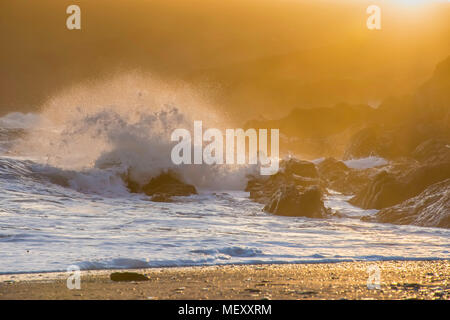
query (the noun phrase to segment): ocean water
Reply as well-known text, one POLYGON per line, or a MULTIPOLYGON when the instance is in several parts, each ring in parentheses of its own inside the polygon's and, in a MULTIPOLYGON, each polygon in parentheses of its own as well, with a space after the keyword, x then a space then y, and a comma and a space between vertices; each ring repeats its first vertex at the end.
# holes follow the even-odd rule
MULTIPOLYGON (((56 120, 41 114, 10 114, 0 120, 0 273, 9 273, 65 270, 72 264, 85 269, 129 268, 177 266, 268 263, 311 263, 361 260, 420 259, 448 259, 450 255, 450 230, 434 228, 371 223, 359 221, 361 216, 375 214, 376 210, 363 210, 348 204, 349 197, 332 191, 326 198, 326 206, 342 213, 344 218, 315 219, 274 216, 262 211, 262 205, 250 201, 248 193, 242 191, 245 184, 245 175, 251 168, 232 170, 212 167, 188 168, 181 172, 185 179, 197 186, 200 191, 198 195, 178 198, 174 203, 152 203, 146 195, 128 193, 122 179, 124 172, 146 178, 171 165, 164 160, 169 149, 161 140, 165 125, 180 117, 176 112, 139 116, 132 121, 122 113, 102 109, 95 114, 89 113, 56 120)), ((364 168, 385 163, 383 158, 359 159, 349 163, 355 167, 364 168)))

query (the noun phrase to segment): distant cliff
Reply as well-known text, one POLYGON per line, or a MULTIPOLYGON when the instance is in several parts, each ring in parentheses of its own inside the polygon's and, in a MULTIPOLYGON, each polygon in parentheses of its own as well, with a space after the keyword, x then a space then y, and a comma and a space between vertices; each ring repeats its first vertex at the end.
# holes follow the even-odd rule
POLYGON ((435 139, 450 143, 450 57, 438 65, 432 77, 412 93, 408 95, 388 98, 377 108, 373 108, 367 105, 356 105, 342 104, 327 108, 295 109, 285 117, 275 120, 254 120, 246 122, 245 127, 264 128, 279 128, 283 137, 281 150, 287 153, 291 153, 310 158, 325 156, 331 156, 348 159, 376 155, 388 158, 392 158, 411 155, 420 144, 430 139, 435 139))

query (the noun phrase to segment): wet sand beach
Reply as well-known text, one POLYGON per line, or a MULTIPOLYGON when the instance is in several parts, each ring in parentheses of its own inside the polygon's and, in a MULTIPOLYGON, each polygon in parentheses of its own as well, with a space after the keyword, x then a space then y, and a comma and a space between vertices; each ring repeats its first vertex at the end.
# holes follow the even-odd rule
POLYGON ((98 270, 81 272, 81 289, 68 290, 67 285, 68 273, 35 273, 0 275, 0 299, 215 299, 389 299, 439 299, 448 300, 450 296, 450 264, 448 260, 438 261, 401 261, 328 263, 310 264, 258 265, 239 265, 142 269, 134 270, 98 270), (140 282, 136 281, 118 282, 110 280, 111 272, 133 272, 145 275, 150 280, 140 282), (380 289, 367 289, 368 277, 376 275, 376 267, 380 272, 380 289))

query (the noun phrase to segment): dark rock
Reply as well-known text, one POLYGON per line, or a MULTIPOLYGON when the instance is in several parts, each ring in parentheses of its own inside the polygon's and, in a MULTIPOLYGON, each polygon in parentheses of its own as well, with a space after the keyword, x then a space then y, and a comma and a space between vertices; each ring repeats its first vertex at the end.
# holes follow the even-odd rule
POLYGON ((399 204, 379 211, 374 217, 366 217, 362 220, 398 224, 409 224, 427 227, 433 227, 450 228, 450 178, 441 182, 432 185, 425 189, 422 193, 399 204))
POLYGON ((324 218, 328 213, 323 203, 317 169, 313 163, 294 159, 290 159, 280 163, 281 170, 276 174, 271 176, 262 176, 250 177, 246 190, 250 192, 250 198, 260 203, 265 204, 264 210, 273 214, 289 216, 303 216, 315 218, 324 218))
POLYGON ((144 275, 132 272, 115 272, 110 274, 110 279, 113 281, 119 282, 136 281, 149 281, 150 279, 144 275))
POLYGON ((357 132, 352 136, 346 149, 344 153, 343 159, 347 160, 355 158, 362 158, 372 156, 386 156, 387 152, 386 149, 389 149, 390 141, 389 137, 383 136, 383 129, 379 126, 372 126, 364 128, 357 132))
POLYGON ((366 209, 378 209, 385 208, 400 202, 409 196, 403 186, 403 184, 398 181, 394 175, 384 170, 375 176, 373 180, 350 201, 353 204, 366 209))
POLYGON ((343 142, 347 140, 348 134, 362 127, 372 118, 376 110, 368 105, 352 105, 342 103, 329 107, 305 108, 298 108, 294 109, 287 115, 279 119, 267 120, 253 120, 246 123, 243 128, 279 128, 285 137, 289 137, 289 139, 284 139, 280 136, 280 149, 286 150, 294 154, 302 154, 312 158, 316 158, 324 155, 329 156, 338 156, 342 155, 345 146, 343 142))
POLYGON ((270 201, 264 208, 265 211, 278 215, 287 216, 301 216, 313 218, 325 218, 328 213, 324 205, 322 198, 322 193, 319 188, 320 187, 314 186, 300 189, 294 185, 290 185, 286 186, 283 186, 272 196, 270 201))
MULTIPOLYGON (((343 156, 344 160, 355 158, 361 158, 371 156, 379 156, 384 158, 393 160, 402 157, 409 157, 419 145, 429 140, 443 140, 442 137, 449 136, 448 129, 446 134, 444 127, 433 120, 425 121, 429 114, 424 114, 422 119, 417 115, 423 111, 416 110, 417 107, 410 106, 401 112, 396 123, 377 125, 379 124, 370 125, 356 133, 351 137, 343 156), (408 117, 408 112, 416 115, 414 119, 402 120, 402 117, 408 117)), ((387 117, 393 111, 387 107, 384 113, 387 117)))
POLYGON ((125 178, 127 185, 127 187, 131 193, 139 193, 141 192, 141 188, 140 184, 134 181, 128 177, 125 178))
POLYGON ((449 129, 450 121, 449 103, 450 81, 450 56, 449 56, 437 65, 432 77, 421 86, 417 91, 416 96, 417 104, 429 112, 435 113, 436 117, 435 118, 443 122, 441 123, 449 129))
POLYGON ((392 160, 398 157, 410 156, 416 147, 428 139, 439 137, 449 137, 450 119, 449 97, 450 89, 450 56, 438 65, 432 77, 416 90, 410 94, 384 99, 376 109, 366 105, 349 105, 343 104, 325 108, 304 108, 294 109, 287 115, 281 118, 269 120, 263 119, 250 121, 245 124, 244 128, 279 128, 285 138, 281 137, 280 142, 280 148, 294 154, 301 154, 313 157, 328 156, 340 157, 344 154, 344 159, 358 158, 376 155, 392 160))
POLYGON ((317 166, 320 176, 324 176, 333 177, 337 175, 341 175, 346 172, 350 171, 350 169, 344 162, 337 160, 334 158, 329 157, 320 162, 317 166))
POLYGON ((314 163, 307 161, 295 159, 291 158, 291 159, 283 161, 282 162, 280 166, 281 166, 281 170, 283 170, 285 174, 291 175, 295 175, 304 177, 313 178, 318 178, 318 173, 314 163))
POLYGON ((341 161, 331 158, 327 158, 317 165, 317 166, 322 186, 345 194, 355 194, 361 190, 370 180, 374 174, 375 169, 370 169, 358 170, 349 168, 341 161))
POLYGON ((194 194, 198 194, 194 186, 183 182, 181 180, 174 172, 169 171, 161 174, 157 177, 153 178, 146 184, 142 186, 136 182, 130 179, 127 179, 127 184, 130 191, 136 193, 144 193, 152 197, 152 201, 163 202, 172 202, 171 197, 176 196, 188 196, 194 194))
POLYGON ((394 159, 409 156, 416 147, 425 140, 436 135, 432 126, 418 122, 412 123, 404 123, 384 125, 371 125, 354 134, 351 138, 344 153, 343 159, 346 160, 358 158, 362 158, 372 156, 377 156, 389 159, 394 159))
POLYGON ((270 176, 250 176, 245 191, 250 192, 250 198, 258 202, 265 204, 269 202, 272 195, 276 192, 283 186, 292 185, 306 187, 320 184, 317 171, 313 163, 306 161, 302 161, 294 159, 280 162, 280 169, 278 173, 270 176))
POLYGON ((419 161, 424 162, 431 162, 435 163, 440 162, 450 162, 450 141, 443 140, 437 139, 429 139, 416 147, 412 154, 412 157, 419 161))
POLYGON ((270 176, 250 176, 246 187, 245 191, 250 192, 250 198, 260 203, 267 203, 272 195, 277 189, 288 181, 287 177, 280 171, 274 175, 270 176))
POLYGON ((183 182, 172 173, 168 172, 169 173, 164 173, 150 180, 150 182, 143 186, 142 189, 143 192, 148 195, 161 194, 172 196, 188 196, 197 193, 194 186, 183 182))
POLYGON ((436 164, 427 164, 410 170, 405 173, 401 174, 384 170, 375 176, 373 180, 350 201, 353 204, 366 209, 380 209, 389 207, 398 204, 403 201, 419 194, 429 186, 440 181, 450 178, 450 163, 440 163, 436 164))

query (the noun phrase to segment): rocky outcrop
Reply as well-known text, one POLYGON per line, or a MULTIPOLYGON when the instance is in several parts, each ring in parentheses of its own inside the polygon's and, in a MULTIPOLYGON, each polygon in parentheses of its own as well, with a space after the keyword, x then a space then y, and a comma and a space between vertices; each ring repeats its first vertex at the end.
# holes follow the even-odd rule
POLYGON ((269 202, 264 208, 265 211, 278 215, 287 216, 302 216, 312 218, 325 218, 329 213, 325 207, 322 198, 322 192, 318 186, 313 186, 305 188, 299 188, 294 185, 280 187, 277 192, 274 193, 269 202))
POLYGON ((417 104, 423 107, 423 109, 430 110, 437 115, 436 119, 442 120, 442 124, 449 128, 450 122, 449 97, 450 87, 450 56, 449 56, 437 65, 432 77, 421 86, 417 91, 416 96, 417 104))
POLYGON ((288 175, 293 175, 310 178, 318 178, 318 172, 316 167, 314 163, 307 161, 295 159, 291 158, 291 159, 284 161, 283 162, 281 168, 284 173, 288 175))
POLYGON ((403 184, 397 180, 396 176, 384 170, 377 174, 370 183, 353 198, 352 198, 350 202, 355 205, 367 209, 381 209, 395 204, 407 198, 408 196, 403 184))
POLYGON ((353 198, 349 201, 353 204, 366 209, 383 209, 398 204, 407 199, 414 197, 431 185, 440 181, 450 178, 450 163, 444 162, 445 163, 429 164, 423 165, 409 171, 405 174, 401 174, 384 170, 377 174, 372 181, 353 198))
MULTIPOLYGON (((343 159, 348 160, 354 158, 362 158, 372 156, 377 156, 393 160, 404 157, 410 157, 416 148, 425 141, 443 135, 437 125, 436 127, 431 123, 425 123, 419 119, 412 119, 408 122, 403 123, 401 120, 403 114, 412 113, 416 113, 415 108, 411 107, 401 111, 397 117, 400 118, 397 123, 371 124, 353 135, 350 139, 344 153, 343 159)), ((396 112, 391 110, 396 108, 392 106, 389 108, 385 107, 384 115, 389 118, 390 114, 396 112)), ((381 112, 378 116, 380 122, 386 121, 381 112)))
POLYGON ((274 175, 268 176, 250 176, 245 191, 250 192, 250 198, 260 203, 268 203, 273 194, 275 194, 281 187, 289 185, 294 185, 298 187, 307 187, 315 185, 319 185, 318 173, 314 164, 308 161, 294 159, 284 160, 280 162, 280 171, 274 175))
POLYGON ((350 169, 344 162, 334 159, 336 158, 329 157, 320 162, 317 166, 318 171, 321 178, 323 177, 327 178, 331 180, 334 180, 340 176, 350 171, 350 169))
POLYGON ((317 176, 310 163, 311 172, 299 162, 291 162, 292 168, 285 164, 285 170, 272 177, 254 178, 249 181, 248 190, 252 198, 266 205, 266 210, 282 214, 309 215, 293 209, 302 202, 298 199, 310 188, 316 188, 317 193, 329 188, 345 194, 354 194, 351 203, 364 209, 380 209, 380 221, 397 221, 395 211, 404 218, 408 210, 419 217, 424 213, 428 218, 406 219, 407 223, 441 226, 445 225, 446 218, 439 218, 448 207, 441 205, 446 196, 438 188, 444 186, 439 183, 450 179, 450 111, 448 107, 450 87, 450 56, 437 67, 433 77, 413 94, 386 99, 375 109, 360 108, 344 110, 340 106, 339 113, 346 116, 341 118, 332 113, 327 112, 327 121, 323 121, 323 110, 308 111, 302 110, 293 112, 284 119, 264 121, 264 125, 250 125, 249 127, 280 128, 287 137, 285 149, 301 154, 328 155, 343 155, 343 160, 373 156, 379 156, 389 160, 389 164, 375 168, 360 170, 349 168, 342 162, 329 157, 317 165, 317 176), (435 214, 440 223, 426 222, 435 214), (431 196, 433 191, 442 196, 438 197, 431 196), (306 135, 305 128, 311 129, 306 135), (435 184, 437 189, 429 189, 435 184))
POLYGON ((374 217, 364 218, 362 220, 398 224, 409 224, 427 227, 433 227, 450 228, 450 178, 441 182, 432 185, 425 189, 422 193, 399 204, 379 211, 374 217))
POLYGON ((358 193, 370 180, 375 173, 377 169, 370 169, 358 170, 347 167, 344 162, 331 158, 327 158, 320 162, 317 167, 322 186, 339 192, 344 194, 351 195, 358 193))
POLYGON ((336 157, 342 155, 345 149, 345 145, 349 136, 366 125, 368 121, 372 118, 376 110, 368 105, 353 105, 342 103, 330 107, 306 108, 295 108, 287 115, 279 119, 268 120, 264 119, 254 120, 248 121, 243 128, 277 128, 283 133, 280 140, 280 149, 285 150, 293 154, 301 154, 311 158, 316 158, 324 156, 332 156, 336 157))
POLYGON ((378 156, 385 157, 389 153, 387 149, 389 149, 391 143, 389 138, 382 135, 385 134, 380 126, 371 126, 362 129, 354 134, 351 138, 345 151, 343 157, 344 160, 347 160, 355 158, 362 158, 372 156, 378 156))
POLYGON ((416 147, 412 154, 412 157, 419 161, 424 162, 436 163, 441 162, 450 162, 450 139, 446 140, 442 139, 429 139, 416 147))
POLYGON ((246 190, 250 192, 250 198, 260 203, 265 204, 264 210, 277 215, 290 216, 302 216, 314 218, 322 218, 326 217, 328 213, 323 203, 319 177, 315 165, 311 162, 293 159, 280 162, 280 170, 277 174, 270 176, 266 176, 250 177, 246 190))
POLYGON ((197 194, 196 188, 192 185, 184 183, 174 172, 169 171, 164 173, 163 173, 156 177, 151 179, 147 184, 141 185, 131 179, 127 179, 128 188, 130 192, 137 193, 144 193, 152 197, 151 200, 157 202, 171 202, 173 196, 187 196, 197 194))
POLYGON ((283 186, 292 185, 299 187, 306 187, 315 185, 319 185, 318 173, 314 164, 308 161, 293 159, 285 160, 280 162, 280 170, 276 174, 269 176, 250 176, 245 191, 250 192, 250 198, 261 203, 267 203, 275 192, 283 186))
POLYGON ((450 119, 450 110, 449 106, 450 96, 450 56, 438 65, 432 77, 412 94, 398 97, 392 97, 385 100, 375 111, 362 130, 353 135, 347 148, 344 158, 359 157, 364 157, 372 154, 391 159, 410 156, 424 158, 433 155, 438 157, 431 161, 442 160, 438 150, 448 153, 441 146, 450 143, 449 137, 450 119))

